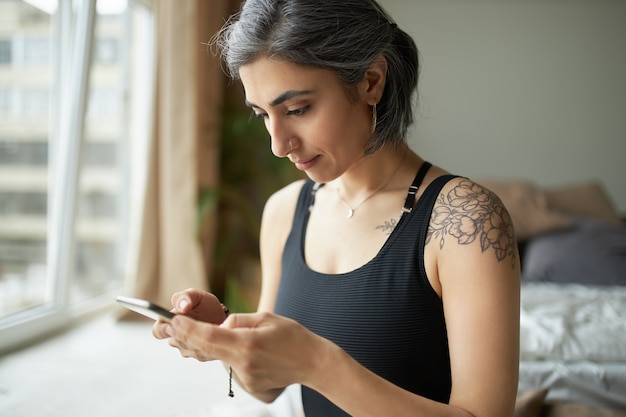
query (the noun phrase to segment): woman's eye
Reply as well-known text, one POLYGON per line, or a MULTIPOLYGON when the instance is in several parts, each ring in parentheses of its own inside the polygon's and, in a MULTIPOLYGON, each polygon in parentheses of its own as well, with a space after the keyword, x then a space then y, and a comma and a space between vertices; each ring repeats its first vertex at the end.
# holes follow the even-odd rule
POLYGON ((267 117, 267 114, 265 113, 255 113, 253 112, 251 116, 252 119, 263 119, 267 117))
POLYGON ((288 111, 287 114, 287 115, 294 116, 300 116, 304 114, 309 110, 310 106, 308 105, 297 109, 288 111))

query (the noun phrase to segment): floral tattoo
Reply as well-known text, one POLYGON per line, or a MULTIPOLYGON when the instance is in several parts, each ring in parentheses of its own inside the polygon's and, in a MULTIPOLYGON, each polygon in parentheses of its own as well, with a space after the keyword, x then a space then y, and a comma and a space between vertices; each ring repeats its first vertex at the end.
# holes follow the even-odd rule
POLYGON ((490 248, 494 249, 498 262, 510 256, 512 265, 515 266, 516 256, 516 242, 511 218, 499 198, 492 192, 469 180, 463 180, 446 195, 442 194, 437 198, 437 204, 433 211, 426 239, 427 244, 432 240, 438 239, 440 249, 444 246, 446 236, 451 236, 457 239, 460 244, 467 245, 479 240, 482 252, 490 248))
POLYGON ((383 225, 380 225, 375 228, 378 229, 382 231, 386 234, 388 235, 392 233, 395 228, 397 224, 397 220, 392 218, 391 220, 385 221, 383 225))

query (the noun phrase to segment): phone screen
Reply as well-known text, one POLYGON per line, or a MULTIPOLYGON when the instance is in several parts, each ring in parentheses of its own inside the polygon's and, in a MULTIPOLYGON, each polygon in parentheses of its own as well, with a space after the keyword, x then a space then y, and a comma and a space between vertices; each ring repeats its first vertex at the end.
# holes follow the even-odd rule
POLYGON ((132 297, 118 296, 115 300, 123 306, 129 309, 141 314, 154 320, 162 320, 169 321, 176 315, 168 310, 149 301, 132 297))

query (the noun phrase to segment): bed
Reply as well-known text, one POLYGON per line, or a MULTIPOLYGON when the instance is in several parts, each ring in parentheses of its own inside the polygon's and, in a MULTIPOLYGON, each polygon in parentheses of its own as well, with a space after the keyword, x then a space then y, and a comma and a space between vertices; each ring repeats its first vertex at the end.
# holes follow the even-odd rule
POLYGON ((520 246, 522 277, 520 323, 520 372, 517 416, 626 416, 626 224, 599 183, 588 183, 556 188, 541 188, 525 182, 502 182, 485 181, 481 183, 499 195, 511 214, 520 246))

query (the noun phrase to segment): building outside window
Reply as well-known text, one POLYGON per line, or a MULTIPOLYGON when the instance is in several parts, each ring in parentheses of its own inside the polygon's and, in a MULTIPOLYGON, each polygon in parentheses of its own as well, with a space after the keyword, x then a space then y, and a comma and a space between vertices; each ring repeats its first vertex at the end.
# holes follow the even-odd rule
POLYGON ((0 65, 9 64, 12 62, 12 49, 11 40, 9 39, 0 39, 0 65))

